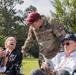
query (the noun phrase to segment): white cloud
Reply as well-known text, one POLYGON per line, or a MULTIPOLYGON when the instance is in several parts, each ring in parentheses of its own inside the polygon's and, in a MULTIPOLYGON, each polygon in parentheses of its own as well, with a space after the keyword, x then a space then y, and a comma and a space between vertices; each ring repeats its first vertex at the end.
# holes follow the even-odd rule
POLYGON ((17 5, 16 7, 17 9, 21 9, 23 11, 28 7, 31 5, 35 6, 40 14, 47 15, 45 16, 50 16, 51 14, 50 15, 50 10, 55 11, 51 4, 52 3, 48 0, 24 0, 24 3, 21 5, 17 5))

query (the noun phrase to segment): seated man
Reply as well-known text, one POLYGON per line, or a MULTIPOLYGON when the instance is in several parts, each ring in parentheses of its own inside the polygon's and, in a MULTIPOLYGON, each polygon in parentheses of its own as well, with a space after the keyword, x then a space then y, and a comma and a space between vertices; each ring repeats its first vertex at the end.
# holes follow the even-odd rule
POLYGON ((61 52, 59 53, 52 59, 49 61, 53 63, 54 69, 51 69, 51 65, 52 67, 51 63, 50 66, 48 62, 43 62, 40 70, 38 69, 33 69, 30 73, 30 75, 48 75, 44 73, 49 72, 50 74, 51 75, 72 75, 73 72, 76 68, 76 37, 72 34, 67 34, 62 40, 62 42, 61 40, 64 50, 64 52, 61 52))
POLYGON ((8 75, 16 75, 17 72, 16 67, 16 66, 21 65, 22 61, 22 53, 18 50, 15 49, 16 45, 16 41, 14 37, 8 37, 5 42, 5 49, 4 50, 6 54, 5 55, 4 59, 3 60, 3 64, 2 62, 1 67, 6 66, 6 69, 5 74, 8 73, 10 74, 8 75))

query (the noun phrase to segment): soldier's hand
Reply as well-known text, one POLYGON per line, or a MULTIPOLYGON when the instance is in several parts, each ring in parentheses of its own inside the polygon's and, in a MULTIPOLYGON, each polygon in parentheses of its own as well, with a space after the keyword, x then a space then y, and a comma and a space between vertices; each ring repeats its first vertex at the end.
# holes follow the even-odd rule
POLYGON ((23 58, 26 57, 26 52, 22 50, 22 52, 21 50, 23 58))

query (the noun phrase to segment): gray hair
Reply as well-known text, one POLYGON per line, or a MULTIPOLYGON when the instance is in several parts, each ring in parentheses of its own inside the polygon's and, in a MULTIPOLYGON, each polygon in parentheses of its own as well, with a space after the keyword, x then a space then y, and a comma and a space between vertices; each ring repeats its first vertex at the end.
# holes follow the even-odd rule
POLYGON ((7 41, 8 43, 8 40, 13 39, 14 39, 16 43, 16 39, 13 37, 12 36, 8 37, 5 41, 5 48, 6 46, 7 41))

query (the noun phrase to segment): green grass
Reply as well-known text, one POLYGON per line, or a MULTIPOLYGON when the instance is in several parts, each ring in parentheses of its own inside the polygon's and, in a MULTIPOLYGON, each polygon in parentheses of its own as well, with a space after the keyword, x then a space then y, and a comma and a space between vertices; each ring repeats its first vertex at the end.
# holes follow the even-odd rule
POLYGON ((38 63, 38 59, 33 58, 31 57, 32 58, 27 58, 23 59, 23 74, 28 75, 29 75, 30 71, 34 68, 39 68, 38 63))

